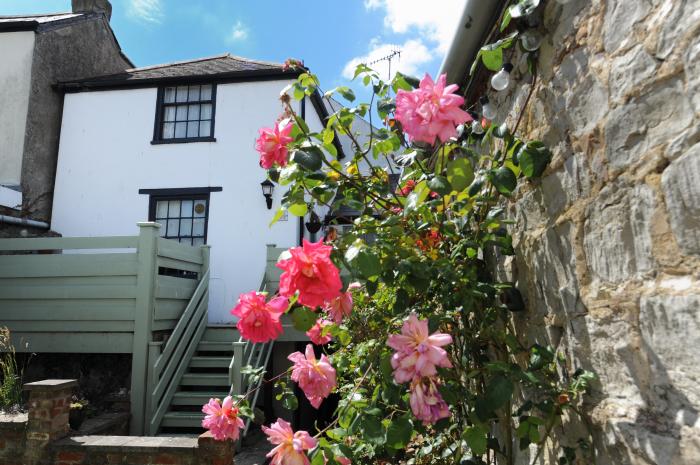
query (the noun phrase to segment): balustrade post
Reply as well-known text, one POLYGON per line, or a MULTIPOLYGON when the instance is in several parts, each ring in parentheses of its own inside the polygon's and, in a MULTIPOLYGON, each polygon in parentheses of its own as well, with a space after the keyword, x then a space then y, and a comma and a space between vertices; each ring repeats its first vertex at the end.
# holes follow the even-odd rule
MULTIPOLYGON (((137 252, 137 260, 138 264, 137 275, 132 361, 131 386, 131 412, 130 435, 143 435, 145 424, 150 424, 150 419, 146 418, 146 405, 149 343, 152 337, 152 327, 157 275, 157 242, 159 235, 160 224, 152 222, 142 222, 138 223, 140 229, 137 252)), ((149 417, 152 412, 148 412, 149 417)))

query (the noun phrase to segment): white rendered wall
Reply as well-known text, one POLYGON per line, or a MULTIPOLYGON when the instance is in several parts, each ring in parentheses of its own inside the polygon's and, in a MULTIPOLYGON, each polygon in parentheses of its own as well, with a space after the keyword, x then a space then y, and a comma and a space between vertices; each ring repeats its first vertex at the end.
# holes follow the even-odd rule
POLYGON ((31 80, 31 71, 34 43, 34 32, 30 31, 0 33, 0 55, 2 62, 0 69, 0 185, 7 185, 16 186, 20 185, 23 150, 31 80))
MULTIPOLYGON (((222 192, 211 192, 207 243, 212 246, 209 320, 212 324, 230 322, 234 319, 229 313, 240 293, 258 289, 265 266, 266 244, 273 243, 281 247, 295 246, 298 239, 298 219, 289 214, 289 219, 268 227, 284 189, 276 188, 273 209, 267 210, 259 183, 266 178, 258 163, 259 157, 253 146, 259 127, 272 125, 282 110, 278 97, 287 80, 218 85, 215 120, 215 142, 151 145, 156 107, 156 88, 66 94, 65 98, 51 228, 65 236, 137 235, 137 222, 147 220, 149 196, 137 194, 140 189, 222 186, 222 192)), ((307 115, 314 108, 307 102, 307 115)))

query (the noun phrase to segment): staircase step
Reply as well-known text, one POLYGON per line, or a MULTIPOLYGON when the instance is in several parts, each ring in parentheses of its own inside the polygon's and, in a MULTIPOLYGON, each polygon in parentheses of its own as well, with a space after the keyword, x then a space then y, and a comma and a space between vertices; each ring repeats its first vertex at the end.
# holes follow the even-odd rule
POLYGON ((190 362, 189 367, 194 368, 228 368, 231 361, 231 357, 208 357, 194 356, 190 362))
POLYGON ((239 332, 234 325, 223 325, 221 326, 208 326, 206 329, 202 339, 206 341, 219 342, 231 342, 238 341, 240 336, 239 332))
POLYGON ((211 392, 195 392, 181 391, 175 393, 171 403, 173 405, 192 405, 201 406, 208 402, 210 398, 218 398, 222 400, 229 394, 225 391, 211 392))
POLYGON ((167 412, 163 417, 161 427, 178 427, 201 428, 201 424, 204 414, 196 412, 167 412))
POLYGON ((214 341, 202 340, 197 347, 198 351, 215 352, 226 352, 233 353, 233 347, 231 342, 214 341))
POLYGON ((229 386, 229 381, 228 374, 197 373, 186 373, 182 378, 179 385, 188 386, 229 386))

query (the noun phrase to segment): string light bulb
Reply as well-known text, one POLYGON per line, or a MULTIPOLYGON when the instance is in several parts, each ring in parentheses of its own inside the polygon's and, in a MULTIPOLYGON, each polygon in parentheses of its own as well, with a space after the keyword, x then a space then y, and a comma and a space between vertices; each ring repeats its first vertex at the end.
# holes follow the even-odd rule
POLYGON ((491 120, 495 119, 497 115, 496 109, 489 101, 488 97, 483 96, 479 99, 482 106, 482 114, 486 119, 491 120))
POLYGON ((522 48, 526 51, 530 52, 538 50, 540 46, 542 41, 542 37, 537 31, 532 29, 528 29, 528 30, 521 34, 520 37, 522 48))
POLYGON ((470 111, 469 113, 472 118, 471 129, 471 133, 474 135, 480 135, 484 133, 484 130, 480 120, 480 118, 478 114, 470 111))
POLYGON ((492 76, 491 81, 491 86, 497 91, 502 91, 506 89, 509 85, 510 81, 510 73, 514 66, 510 63, 505 63, 500 71, 492 76))

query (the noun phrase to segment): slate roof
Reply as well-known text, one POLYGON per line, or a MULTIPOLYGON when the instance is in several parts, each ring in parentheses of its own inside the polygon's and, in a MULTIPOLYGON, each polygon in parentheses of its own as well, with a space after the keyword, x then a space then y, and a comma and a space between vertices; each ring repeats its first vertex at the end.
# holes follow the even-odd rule
POLYGON ((10 15, 0 16, 0 32, 5 31, 23 31, 36 30, 42 26, 46 26, 61 23, 67 23, 88 15, 89 14, 83 13, 62 12, 64 13, 35 14, 25 15, 10 15))
POLYGON ((242 78, 265 77, 269 76, 276 77, 284 75, 294 79, 300 71, 285 71, 282 64, 245 58, 226 53, 221 55, 190 60, 129 69, 119 73, 94 77, 70 82, 63 82, 58 85, 68 91, 94 88, 132 86, 151 86, 157 84, 187 80, 191 82, 198 80, 220 80, 242 78))

